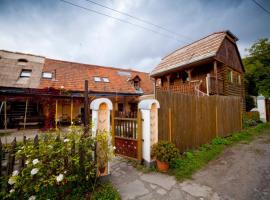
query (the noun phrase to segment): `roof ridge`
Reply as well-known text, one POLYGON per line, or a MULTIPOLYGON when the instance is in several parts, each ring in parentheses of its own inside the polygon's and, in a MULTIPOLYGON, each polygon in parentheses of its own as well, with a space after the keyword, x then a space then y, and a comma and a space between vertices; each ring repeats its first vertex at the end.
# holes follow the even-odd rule
POLYGON ((1 49, 0 50, 1 51, 9 53, 20 54, 25 55, 38 57, 45 58, 47 57, 39 55, 28 53, 24 53, 16 51, 13 51, 1 49))
POLYGON ((94 67, 103 68, 117 70, 121 70, 130 72, 139 73, 149 74, 150 73, 135 70, 131 69, 120 68, 116 67, 109 66, 105 66, 90 64, 82 63, 71 61, 60 60, 56 59, 48 58, 45 57, 45 63, 46 61, 46 60, 50 60, 60 62, 72 64, 76 64, 83 65, 86 67, 94 67))
POLYGON ((175 50, 167 55, 160 60, 162 60, 166 58, 176 52, 189 46, 202 40, 216 34, 226 33, 228 31, 218 31, 220 32, 215 32, 207 35, 197 40, 193 41, 193 42, 183 46, 175 50))

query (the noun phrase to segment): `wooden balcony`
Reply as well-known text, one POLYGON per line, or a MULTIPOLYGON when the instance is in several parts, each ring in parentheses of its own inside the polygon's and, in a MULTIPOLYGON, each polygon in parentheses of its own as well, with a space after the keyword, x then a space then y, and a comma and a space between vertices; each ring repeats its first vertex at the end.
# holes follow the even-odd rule
POLYGON ((208 90, 207 94, 212 95, 218 94, 220 95, 224 95, 224 84, 223 80, 219 78, 217 80, 216 77, 212 76, 208 76, 206 77, 207 81, 206 79, 207 90, 208 90))
POLYGON ((182 93, 187 94, 193 94, 194 96, 195 92, 195 89, 198 84, 198 81, 192 81, 190 82, 182 83, 178 85, 174 85, 164 86, 157 87, 157 90, 164 91, 170 91, 182 93))

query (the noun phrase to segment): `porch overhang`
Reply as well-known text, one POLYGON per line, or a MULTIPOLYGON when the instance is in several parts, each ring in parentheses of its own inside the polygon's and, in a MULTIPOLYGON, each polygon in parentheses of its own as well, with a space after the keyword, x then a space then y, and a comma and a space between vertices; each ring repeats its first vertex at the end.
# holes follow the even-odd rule
POLYGON ((216 55, 216 53, 214 52, 212 52, 205 55, 196 57, 195 58, 191 58, 190 60, 178 63, 178 64, 170 66, 165 68, 160 68, 162 69, 152 71, 150 74, 151 77, 159 77, 163 75, 170 73, 168 72, 173 72, 180 69, 184 69, 197 65, 205 63, 211 60, 213 60, 216 55))

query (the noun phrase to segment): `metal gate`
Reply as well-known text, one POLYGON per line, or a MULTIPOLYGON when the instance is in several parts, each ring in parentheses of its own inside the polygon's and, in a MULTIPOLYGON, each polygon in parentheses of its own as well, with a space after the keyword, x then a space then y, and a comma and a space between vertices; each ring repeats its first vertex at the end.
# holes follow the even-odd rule
POLYGON ((140 112, 134 112, 126 113, 114 111, 112 113, 112 129, 113 141, 115 148, 115 152, 116 154, 141 161, 142 157, 142 133, 141 129, 142 125, 141 121, 142 121, 140 112))

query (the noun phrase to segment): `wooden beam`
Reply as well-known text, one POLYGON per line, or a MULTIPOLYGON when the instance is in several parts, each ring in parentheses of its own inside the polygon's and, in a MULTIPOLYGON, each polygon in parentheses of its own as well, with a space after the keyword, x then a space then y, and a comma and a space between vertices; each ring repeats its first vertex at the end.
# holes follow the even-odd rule
POLYGON ((70 112, 71 118, 70 116, 71 120, 71 127, 73 124, 73 120, 72 122, 73 118, 73 98, 71 98, 71 114, 70 112))
POLYGON ((7 129, 7 103, 5 100, 4 113, 4 125, 6 131, 7 129))
POLYGON ((24 121, 24 129, 25 131, 27 117, 28 103, 28 98, 26 101, 25 108, 24 121))
POLYGON ((169 108, 168 113, 169 116, 168 117, 169 121, 168 119, 169 123, 169 141, 172 142, 172 117, 171 108, 169 108))
POLYGON ((55 125, 56 131, 58 128, 57 124, 58 120, 58 101, 56 98, 55 112, 55 125))
POLYGON ((216 94, 219 94, 219 92, 218 89, 219 91, 218 84, 218 78, 217 65, 217 61, 214 61, 214 67, 215 81, 216 94))
POLYGON ((84 133, 87 134, 88 134, 89 130, 89 113, 88 108, 89 110, 88 105, 89 107, 88 91, 88 80, 85 80, 84 96, 84 124, 85 128, 84 133))

